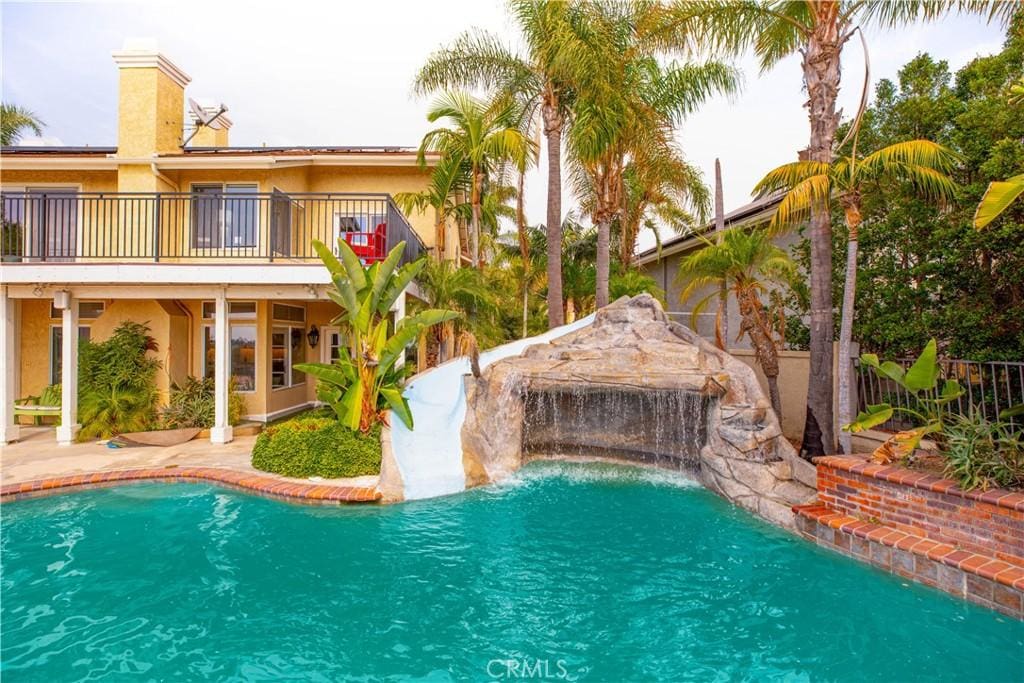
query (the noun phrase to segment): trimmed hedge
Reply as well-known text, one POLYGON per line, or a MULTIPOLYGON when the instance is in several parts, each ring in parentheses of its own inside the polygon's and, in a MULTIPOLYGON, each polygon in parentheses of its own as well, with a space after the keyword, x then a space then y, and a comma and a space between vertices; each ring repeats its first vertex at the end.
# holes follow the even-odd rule
POLYGON ((315 476, 326 478, 337 478, 379 474, 381 461, 380 427, 376 426, 367 435, 344 428, 335 418, 301 417, 266 427, 258 437, 252 453, 252 465, 257 469, 290 477, 305 478, 315 476))

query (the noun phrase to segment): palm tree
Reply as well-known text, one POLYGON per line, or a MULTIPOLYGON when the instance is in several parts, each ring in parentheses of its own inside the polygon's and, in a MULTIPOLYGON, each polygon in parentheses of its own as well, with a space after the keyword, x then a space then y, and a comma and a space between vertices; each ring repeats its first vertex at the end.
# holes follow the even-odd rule
POLYGON ((464 333, 471 333, 480 338, 487 338, 487 317, 494 309, 494 298, 479 270, 472 268, 461 268, 453 260, 429 261, 417 277, 418 286, 432 307, 459 312, 461 316, 431 329, 438 348, 438 363, 451 359, 455 354, 457 340, 464 333))
POLYGON ((394 198, 399 207, 407 214, 418 212, 422 213, 428 208, 433 208, 435 216, 435 255, 438 260, 444 258, 447 228, 450 220, 458 216, 459 208, 459 198, 464 195, 468 182, 468 174, 464 163, 456 156, 450 155, 441 158, 432 171, 427 189, 417 192, 406 192, 396 193, 394 198))
POLYGON ((479 30, 468 31, 460 36, 449 46, 432 55, 416 76, 414 90, 425 93, 454 88, 492 89, 497 95, 518 101, 522 104, 529 137, 540 121, 546 141, 548 178, 546 226, 548 231, 548 328, 563 325, 560 265, 562 260, 559 231, 561 224, 561 150, 564 127, 570 115, 573 92, 571 86, 580 71, 591 68, 586 59, 590 53, 579 49, 574 24, 581 18, 580 3, 557 0, 511 0, 510 9, 520 31, 525 51, 520 54, 494 34, 479 30))
POLYGON ((782 414, 777 378, 779 373, 778 352, 784 321, 781 310, 768 311, 762 300, 762 294, 768 292, 771 284, 789 284, 797 275, 796 266, 781 248, 773 244, 771 234, 763 230, 748 231, 735 227, 723 233, 721 242, 705 241, 705 246, 682 260, 678 273, 679 282, 686 282, 679 298, 684 302, 700 292, 703 296, 693 307, 692 316, 695 321, 711 301, 718 298, 720 286, 724 284, 734 296, 739 306, 741 321, 737 341, 747 334, 754 349, 758 363, 767 379, 772 407, 781 422, 782 414))
MULTIPOLYGON (((754 49, 765 72, 790 55, 800 53, 811 133, 807 153, 808 161, 831 163, 839 117, 835 107, 841 78, 842 47, 866 24, 872 23, 885 28, 895 28, 919 20, 933 20, 951 11, 984 12, 1007 23, 1017 8, 1016 3, 987 0, 901 0, 897 2, 871 2, 862 0, 677 0, 672 10, 674 31, 694 37, 710 50, 723 50, 737 54, 754 49)), ((819 207, 812 209, 809 230, 811 245, 810 280, 811 299, 810 342, 810 375, 816 379, 809 384, 806 420, 801 453, 808 458, 831 451, 835 442, 832 406, 833 329, 831 221, 828 213, 819 207)))
POLYGON ((26 108, 11 104, 3 103, 0 107, 0 145, 5 146, 15 145, 26 131, 31 131, 37 136, 42 135, 44 123, 31 111, 26 108))
POLYGON ((577 85, 573 120, 568 133, 573 184, 582 205, 588 208, 598 232, 595 299, 598 309, 608 303, 608 284, 610 273, 610 232, 612 223, 621 218, 625 202, 625 172, 630 161, 642 166, 652 159, 669 157, 674 126, 712 95, 733 93, 737 86, 736 71, 716 60, 701 64, 662 64, 661 53, 680 48, 666 31, 663 21, 664 10, 658 3, 589 4, 586 47, 599 57, 591 60, 602 65, 581 78, 577 85))
POLYGON ((519 165, 529 153, 532 142, 515 126, 513 107, 506 101, 486 102, 466 93, 449 91, 438 99, 428 113, 427 118, 432 123, 444 118, 451 127, 440 127, 427 132, 422 141, 419 152, 420 164, 425 164, 426 151, 436 151, 451 159, 452 163, 464 164, 468 167, 471 211, 470 230, 470 249, 472 262, 476 267, 480 267, 480 233, 484 186, 490 176, 500 170, 508 161, 519 165))
MULTIPOLYGON (((857 154, 857 136, 855 132, 851 154, 830 162, 799 161, 783 165, 768 173, 756 186, 755 192, 761 196, 781 192, 785 193, 771 221, 770 229, 789 228, 800 224, 815 210, 829 214, 832 197, 837 198, 843 208, 848 235, 847 254, 839 344, 839 418, 841 426, 852 422, 850 356, 858 258, 858 233, 862 220, 862 193, 868 185, 876 185, 881 181, 906 181, 912 183, 923 195, 943 201, 952 199, 957 185, 945 174, 954 166, 958 158, 953 152, 938 144, 925 140, 913 140, 890 145, 861 158, 857 154)), ((839 435, 844 453, 851 453, 851 435, 843 430, 839 435)))

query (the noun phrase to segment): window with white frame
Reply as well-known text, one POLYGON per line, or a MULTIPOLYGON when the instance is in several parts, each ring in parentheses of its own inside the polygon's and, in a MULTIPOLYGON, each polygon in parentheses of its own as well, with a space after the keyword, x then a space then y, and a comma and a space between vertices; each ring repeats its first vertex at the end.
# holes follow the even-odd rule
POLYGON ((301 385, 305 382, 305 373, 296 370, 294 366, 306 361, 305 307, 301 306, 274 303, 272 307, 272 315, 274 322, 271 335, 271 388, 278 389, 301 385))
MULTIPOLYGON (((97 319, 105 312, 106 304, 104 301, 78 301, 78 305, 79 319, 97 319)), ((51 319, 61 319, 63 312, 51 303, 50 314, 51 319)))
MULTIPOLYGON (((239 392, 255 392, 256 368, 256 302, 233 301, 228 303, 229 336, 231 348, 229 372, 234 382, 235 390, 239 392)), ((203 324, 203 377, 213 377, 215 373, 215 330, 212 324, 203 324)), ((202 319, 213 320, 215 316, 215 301, 202 302, 202 319)))
POLYGON ((212 248, 245 248, 257 246, 260 200, 258 194, 258 185, 250 183, 231 183, 227 184, 197 184, 192 186, 192 247, 197 249, 212 248))

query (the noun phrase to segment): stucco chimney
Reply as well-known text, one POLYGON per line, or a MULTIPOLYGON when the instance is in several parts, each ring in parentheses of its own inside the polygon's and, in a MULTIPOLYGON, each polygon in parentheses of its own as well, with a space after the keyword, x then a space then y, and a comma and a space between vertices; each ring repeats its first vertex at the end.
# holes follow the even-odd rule
POLYGON ((119 68, 118 145, 118 156, 126 158, 143 158, 158 154, 180 151, 184 124, 184 90, 191 78, 160 52, 154 39, 126 39, 123 48, 112 55, 119 68))

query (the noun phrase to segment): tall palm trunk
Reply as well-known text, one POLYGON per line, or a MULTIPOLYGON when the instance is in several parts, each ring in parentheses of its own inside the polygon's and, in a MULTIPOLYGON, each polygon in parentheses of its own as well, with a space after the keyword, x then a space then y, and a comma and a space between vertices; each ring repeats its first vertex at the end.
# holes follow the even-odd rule
POLYGON ((778 351, 765 315, 764 307, 755 289, 737 288, 736 295, 742 321, 741 333, 746 332, 755 351, 755 356, 767 380, 771 406, 781 424, 782 418, 782 409, 777 380, 779 374, 778 351))
MULTIPOLYGON (((852 329, 855 312, 856 275, 857 271, 859 227, 861 222, 860 195, 852 191, 842 198, 848 230, 847 253, 838 350, 839 356, 838 381, 839 401, 839 425, 849 424, 853 419, 852 400, 852 366, 850 361, 852 341, 852 329)), ((849 432, 840 430, 839 435, 840 445, 844 453, 848 454, 852 453, 852 438, 849 432)))
POLYGON ((475 167, 472 171, 471 206, 471 215, 470 238, 471 257, 474 267, 480 268, 480 230, 482 206, 481 205, 481 180, 480 173, 475 167))
MULTIPOLYGON (((800 455, 808 459, 831 452, 835 449, 833 404, 833 306, 831 286, 832 248, 831 219, 827 208, 816 205, 812 210, 809 233, 811 245, 810 264, 810 377, 807 400, 807 411, 800 455)), ((823 0, 812 6, 817 18, 803 54, 802 69, 809 98, 807 104, 811 131, 808 156, 812 161, 830 162, 838 119, 836 101, 841 75, 839 26, 838 21, 839 4, 834 0, 823 0)))
POLYGON ((442 261, 445 257, 445 236, 446 218, 443 209, 435 209, 436 222, 435 223, 435 251, 437 260, 442 261))
POLYGON ((609 250, 610 240, 610 219, 603 215, 597 222, 596 286, 596 300, 595 305, 598 310, 607 305, 609 301, 610 254, 609 250))
POLYGON ((547 296, 549 329, 564 324, 562 279, 561 266, 562 262, 561 199, 561 138, 563 126, 563 120, 559 111, 557 98, 550 93, 542 106, 542 112, 547 148, 548 176, 546 225, 547 237, 547 271, 548 289, 547 296))
MULTIPOLYGON (((729 341, 728 298, 727 284, 723 282, 720 286, 718 300, 718 314, 716 318, 717 333, 716 338, 719 347, 723 350, 727 350, 729 341)), ((724 214, 724 199, 720 161, 716 157, 715 164, 715 230, 717 237, 717 241, 720 245, 724 238, 725 225, 724 214)))

